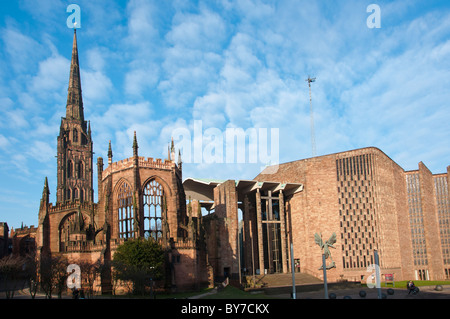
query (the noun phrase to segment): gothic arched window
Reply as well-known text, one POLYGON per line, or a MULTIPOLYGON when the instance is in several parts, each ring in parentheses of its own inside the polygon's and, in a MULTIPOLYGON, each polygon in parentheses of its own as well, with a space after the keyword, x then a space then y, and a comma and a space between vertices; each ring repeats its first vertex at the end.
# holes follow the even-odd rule
POLYGON ((73 129, 73 142, 78 142, 78 131, 75 129, 73 129))
POLYGON ((77 175, 78 173, 78 178, 83 178, 84 176, 83 172, 84 170, 84 166, 82 161, 81 160, 78 164, 78 170, 77 175))
POLYGON ((166 208, 165 207, 164 192, 162 187, 155 179, 145 185, 144 190, 143 198, 144 210, 144 235, 147 237, 152 237, 157 240, 157 239, 162 238, 162 220, 163 212, 166 208))
POLYGON ((72 212, 67 215, 63 218, 59 227, 60 252, 66 252, 69 248, 74 249, 81 248, 74 242, 81 241, 86 241, 86 226, 90 223, 90 219, 82 213, 78 212, 72 212))
POLYGON ((73 162, 70 160, 68 160, 67 167, 67 177, 69 178, 73 177, 73 162))
POLYGON ((119 187, 117 198, 118 200, 118 230, 119 238, 134 238, 134 214, 133 209, 132 190, 128 183, 124 182, 119 187))

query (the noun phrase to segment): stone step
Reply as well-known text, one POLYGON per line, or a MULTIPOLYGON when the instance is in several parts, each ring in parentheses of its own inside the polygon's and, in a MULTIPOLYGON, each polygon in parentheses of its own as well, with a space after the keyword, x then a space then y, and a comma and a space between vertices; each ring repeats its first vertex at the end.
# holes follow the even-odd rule
MULTIPOLYGON (((257 276, 257 282, 262 283, 266 287, 277 287, 292 286, 292 276, 291 272, 286 274, 270 274, 262 276, 257 276)), ((323 281, 311 275, 303 273, 295 273, 295 285, 314 284, 319 284, 323 281)))
MULTIPOLYGON (((256 276, 256 284, 263 286, 256 290, 263 290, 267 295, 288 294, 292 292, 292 274, 288 273, 289 274, 271 274, 256 276)), ((311 275, 303 273, 295 273, 295 280, 296 292, 307 292, 324 290, 323 281, 311 275)), ((328 283, 329 288, 339 289, 356 288, 360 287, 360 283, 342 282, 338 282, 334 283, 328 283)))

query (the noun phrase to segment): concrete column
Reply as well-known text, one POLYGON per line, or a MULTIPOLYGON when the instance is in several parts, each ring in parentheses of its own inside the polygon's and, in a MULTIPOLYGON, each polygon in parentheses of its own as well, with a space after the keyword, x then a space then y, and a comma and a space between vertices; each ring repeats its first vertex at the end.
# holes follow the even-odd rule
MULTIPOLYGON (((289 211, 290 213, 290 206, 289 208, 290 203, 288 202, 286 206, 287 206, 286 214, 285 218, 286 224, 286 230, 285 228, 286 234, 286 239, 289 249, 287 249, 288 260, 293 260, 293 257, 291 257, 292 250, 290 248, 293 241, 292 240, 292 236, 291 223, 290 216, 289 211)), ((292 265, 288 267, 292 268, 289 270, 292 272, 294 271, 293 266, 293 264, 290 264, 292 265)))
POLYGON ((263 238, 262 226, 261 205, 261 195, 259 189, 257 189, 256 196, 256 208, 257 220, 258 242, 258 246, 259 264, 260 274, 263 275, 264 273, 264 259, 263 238))
POLYGON ((252 242, 251 237, 252 235, 250 231, 251 226, 250 225, 251 222, 250 217, 250 209, 249 204, 250 206, 249 200, 247 195, 245 195, 244 198, 244 209, 243 213, 244 227, 243 231, 244 261, 244 265, 247 270, 250 270, 252 266, 252 259, 251 248, 252 250, 251 244, 252 242))
POLYGON ((281 241, 281 253, 282 263, 283 273, 287 273, 288 272, 287 263, 287 256, 286 251, 287 253, 286 240, 286 231, 284 209, 284 196, 282 190, 280 190, 279 197, 279 209, 281 225, 280 227, 281 229, 280 239, 281 241))
MULTIPOLYGON (((273 239, 274 235, 273 233, 274 225, 270 223, 266 223, 267 246, 268 250, 267 252, 268 256, 267 255, 268 261, 268 273, 271 273, 270 274, 274 272, 273 265, 273 239)), ((269 195, 267 200, 266 201, 265 200, 267 221, 273 221, 272 206, 271 193, 269 190, 269 195)))

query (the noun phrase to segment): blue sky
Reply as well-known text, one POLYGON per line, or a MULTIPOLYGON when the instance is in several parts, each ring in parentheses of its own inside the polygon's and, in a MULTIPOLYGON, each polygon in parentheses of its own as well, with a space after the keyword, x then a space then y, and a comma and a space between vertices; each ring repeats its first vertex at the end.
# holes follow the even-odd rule
MULTIPOLYGON (((98 1, 20 0, 0 2, 0 219, 13 227, 36 224, 45 175, 49 178, 52 203, 56 201, 56 139, 65 110, 73 34, 66 24, 68 4, 76 3, 81 7, 81 27, 77 31, 85 115, 91 122, 94 144, 94 163, 98 156, 107 157, 108 143, 111 139, 115 161, 131 156, 133 131, 137 132, 140 156, 166 158, 167 146, 175 129, 184 128, 193 133, 193 121, 201 121, 203 130, 211 128, 223 132, 228 128, 279 128, 279 163, 311 157, 308 75, 318 78, 312 86, 317 156, 369 146, 377 146, 406 170, 414 170, 422 160, 433 173, 442 173, 450 163, 450 133, 450 5, 449 1, 378 1, 374 0, 298 1, 219 0, 215 1, 98 1), (366 21, 370 14, 365 9, 372 3, 379 5, 381 12, 381 28, 368 28, 366 21)), ((256 176, 264 163, 223 164, 184 163, 183 177, 229 179, 250 179, 256 176)))

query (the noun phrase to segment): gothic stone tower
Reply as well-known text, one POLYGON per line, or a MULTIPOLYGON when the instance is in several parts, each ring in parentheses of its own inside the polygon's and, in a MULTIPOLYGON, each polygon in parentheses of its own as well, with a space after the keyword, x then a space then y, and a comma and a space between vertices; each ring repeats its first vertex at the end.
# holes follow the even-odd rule
MULTIPOLYGON (((182 183, 182 164, 179 156, 178 166, 175 162, 175 149, 172 141, 167 160, 139 157, 136 133, 133 140, 133 157, 116 162, 112 162, 112 151, 110 143, 108 154, 108 167, 103 171, 103 160, 100 156, 97 162, 98 184, 98 203, 94 203, 93 194, 93 145, 90 126, 84 118, 76 29, 74 34, 66 110, 66 116, 61 119, 60 133, 57 139, 57 181, 56 206, 49 202, 49 189, 46 177, 39 210, 39 222, 36 240, 38 257, 62 254, 72 263, 87 262, 92 263, 98 261, 106 265, 113 257, 118 246, 128 239, 150 237, 160 242, 166 253, 166 284, 173 288, 184 289, 201 285, 208 281, 206 275, 206 257, 202 244, 200 221, 194 214, 191 207, 187 215, 186 199, 182 183)), ((111 274, 110 269, 103 272, 101 280, 102 292, 108 292, 111 288, 111 274)))
POLYGON ((74 34, 66 110, 66 117, 61 119, 60 133, 57 139, 57 181, 56 206, 49 202, 49 189, 46 177, 39 212, 39 221, 36 242, 38 256, 44 255, 51 255, 55 253, 65 253, 69 259, 97 260, 101 255, 88 253, 101 244, 94 237, 100 233, 95 222, 97 206, 93 201, 93 176, 92 167, 93 147, 90 126, 84 119, 83 103, 82 99, 76 30, 74 34))
POLYGON ((60 133, 57 139, 57 202, 63 202, 78 199, 82 202, 84 201, 93 202, 93 172, 92 168, 93 160, 93 146, 90 127, 84 119, 84 115, 78 54, 76 32, 75 28, 73 43, 72 56, 66 110, 66 117, 61 119, 60 133))

